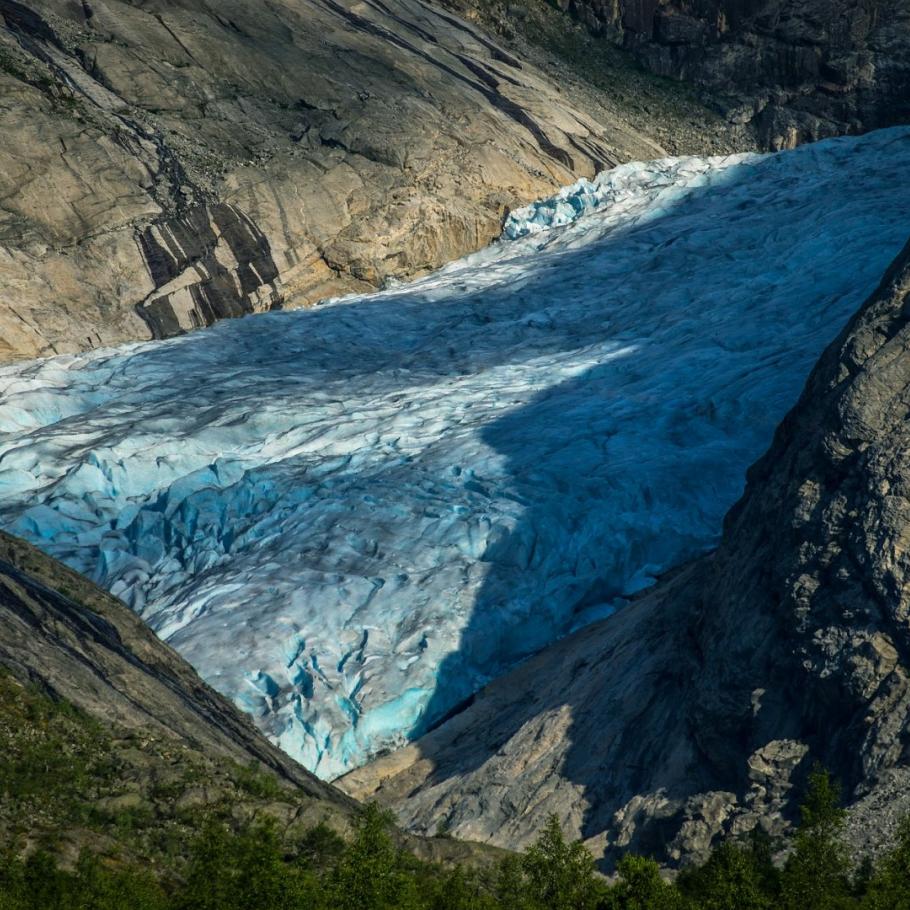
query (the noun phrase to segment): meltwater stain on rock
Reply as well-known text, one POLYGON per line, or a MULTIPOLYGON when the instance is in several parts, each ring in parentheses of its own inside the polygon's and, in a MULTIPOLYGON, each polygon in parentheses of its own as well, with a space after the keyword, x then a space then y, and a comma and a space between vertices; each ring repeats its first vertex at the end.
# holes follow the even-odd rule
POLYGON ((277 269, 267 238, 249 217, 232 204, 216 203, 196 207, 181 215, 148 227, 137 233, 137 243, 156 290, 135 307, 155 339, 167 338, 201 326, 209 326, 220 319, 232 318, 279 307, 281 303, 277 269))

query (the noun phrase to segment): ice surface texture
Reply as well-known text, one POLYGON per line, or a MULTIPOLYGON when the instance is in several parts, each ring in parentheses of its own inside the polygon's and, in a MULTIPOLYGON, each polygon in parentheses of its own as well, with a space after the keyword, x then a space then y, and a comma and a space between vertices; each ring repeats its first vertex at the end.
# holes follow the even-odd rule
POLYGON ((426 727, 505 667, 609 607, 659 572, 713 545, 724 513, 742 490, 745 468, 768 444, 773 428, 795 399, 814 360, 866 296, 907 236, 910 216, 910 130, 900 129, 822 143, 773 156, 676 160, 624 166, 511 216, 506 241, 406 287, 301 311, 251 317, 173 340, 18 365, 0 370, 0 522, 122 596, 210 682, 250 712, 274 740, 321 775, 330 778, 426 727))

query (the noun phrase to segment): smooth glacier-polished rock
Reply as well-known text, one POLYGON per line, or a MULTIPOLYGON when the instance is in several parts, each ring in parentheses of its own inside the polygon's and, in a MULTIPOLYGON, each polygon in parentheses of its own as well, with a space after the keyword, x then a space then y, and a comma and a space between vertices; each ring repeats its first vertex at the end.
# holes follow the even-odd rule
MULTIPOLYGON (((95 0, 91 3, 1 0, 0 19, 0 361, 68 353, 125 342, 168 337, 223 319, 283 307, 302 306, 338 294, 375 290, 385 279, 415 277, 487 244, 499 233, 504 211, 617 162, 663 154, 661 146, 632 128, 623 115, 605 113, 603 122, 585 112, 585 96, 508 53, 476 27, 421 0, 149 0, 95 0)), ((705 138, 690 150, 713 148, 705 138)))

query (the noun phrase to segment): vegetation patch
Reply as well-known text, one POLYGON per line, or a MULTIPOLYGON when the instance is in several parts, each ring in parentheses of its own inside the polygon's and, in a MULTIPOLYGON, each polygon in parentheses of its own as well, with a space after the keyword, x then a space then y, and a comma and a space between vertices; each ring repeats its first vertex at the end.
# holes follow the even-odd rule
POLYGON ((29 85, 37 89, 47 96, 57 109, 62 112, 73 111, 77 108, 78 104, 71 90, 55 78, 50 68, 24 52, 15 47, 0 43, 0 72, 29 85))
POLYGON ((168 737, 107 728, 67 703, 34 687, 24 686, 0 668, 0 850, 13 857, 37 852, 71 861, 81 853, 105 853, 124 865, 138 864, 165 878, 179 866, 198 836, 203 819, 218 819, 232 831, 240 831, 259 818, 292 819, 310 803, 292 788, 283 786, 265 769, 210 758, 168 737))
POLYGON ((837 788, 822 769, 812 773, 799 827, 781 863, 784 845, 759 834, 720 845, 705 864, 684 870, 669 883, 654 860, 629 854, 620 861, 616 881, 603 879, 582 842, 568 842, 554 816, 528 852, 478 867, 446 867, 416 859, 396 838, 391 814, 371 804, 363 809, 346 838, 324 821, 300 828, 286 822, 303 800, 258 767, 211 763, 172 744, 112 735, 70 705, 0 674, 0 890, 0 910, 564 910, 905 910, 910 906, 910 822, 902 826, 897 846, 877 863, 853 868, 842 840, 844 817, 837 788), (278 800, 290 804, 284 820, 266 810, 278 800), (60 849, 60 841, 78 846, 75 853, 60 849))

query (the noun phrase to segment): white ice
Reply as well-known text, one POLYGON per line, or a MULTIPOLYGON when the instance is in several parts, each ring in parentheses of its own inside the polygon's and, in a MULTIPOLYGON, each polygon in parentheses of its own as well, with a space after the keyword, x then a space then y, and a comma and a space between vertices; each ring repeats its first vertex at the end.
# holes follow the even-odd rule
POLYGON ((910 230, 910 130, 896 129, 768 156, 674 160, 624 166, 511 216, 504 241, 409 286, 300 311, 251 317, 176 339, 16 365, 0 370, 0 524, 91 576, 128 602, 209 681, 248 711, 277 743, 325 778, 334 776, 425 728, 504 668, 574 627, 606 612, 661 571, 713 545, 724 513, 742 490, 745 467, 762 452, 818 355, 868 294, 910 230))

